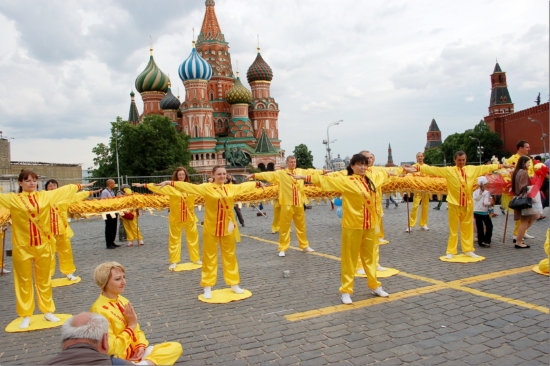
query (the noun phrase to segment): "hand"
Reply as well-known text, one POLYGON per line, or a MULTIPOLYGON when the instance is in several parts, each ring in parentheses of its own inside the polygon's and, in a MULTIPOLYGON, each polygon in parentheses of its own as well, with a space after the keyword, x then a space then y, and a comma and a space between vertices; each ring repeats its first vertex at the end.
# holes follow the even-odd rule
POLYGON ((133 330, 134 330, 137 325, 137 316, 130 302, 124 308, 124 312, 123 314, 129 327, 133 330))
POLYGON ((128 361, 141 361, 141 360, 143 357, 145 350, 145 348, 144 347, 140 347, 133 353, 131 357, 128 361))
POLYGON ((96 189, 98 190, 94 190, 90 191, 92 195, 93 194, 98 193, 102 191, 102 189, 96 189))
POLYGON ((506 169, 516 168, 512 165, 504 164, 503 164, 502 163, 502 167, 506 169))
POLYGON ((163 187, 167 185, 170 185, 171 183, 171 181, 163 181, 163 182, 155 184, 156 186, 163 187))
POLYGON ((290 173, 286 173, 295 179, 298 180, 305 180, 306 178, 306 176, 302 175, 294 175, 290 173))
POLYGON ((135 187, 144 187, 144 184, 140 183, 132 183, 132 186, 135 187))
POLYGON ((247 180, 256 178, 255 177, 255 174, 251 174, 244 177, 246 178, 243 179, 247 180))
POLYGON ((81 187, 84 188, 93 186, 97 181, 93 181, 93 182, 85 184, 81 184, 81 187))
POLYGON ((332 170, 324 170, 323 168, 323 173, 322 174, 324 175, 328 173, 332 172, 332 170))
POLYGON ((260 188, 265 189, 266 186, 263 182, 259 181, 258 180, 257 184, 260 188))

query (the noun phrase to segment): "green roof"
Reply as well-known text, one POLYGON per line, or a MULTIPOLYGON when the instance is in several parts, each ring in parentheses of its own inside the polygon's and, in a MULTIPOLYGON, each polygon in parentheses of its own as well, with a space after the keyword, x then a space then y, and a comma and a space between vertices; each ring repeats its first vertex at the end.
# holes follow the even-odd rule
POLYGON ((262 129, 262 132, 257 144, 256 147, 255 153, 272 153, 270 152, 276 153, 276 150, 267 136, 265 129, 262 129))

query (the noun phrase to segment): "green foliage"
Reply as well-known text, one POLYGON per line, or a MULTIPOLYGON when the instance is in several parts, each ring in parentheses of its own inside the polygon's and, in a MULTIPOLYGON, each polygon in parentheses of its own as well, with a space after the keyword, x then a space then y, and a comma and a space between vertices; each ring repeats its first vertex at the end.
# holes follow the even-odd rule
POLYGON ((479 157, 477 151, 479 144, 483 147, 483 152, 481 158, 482 162, 490 159, 494 155, 500 160, 503 156, 507 156, 511 155, 503 149, 504 143, 498 134, 491 130, 482 119, 473 129, 469 129, 462 133, 456 133, 448 136, 439 148, 428 149, 425 153, 425 162, 428 164, 443 164, 443 157, 439 151, 440 149, 445 157, 447 164, 454 164, 454 153, 458 151, 462 151, 466 152, 468 163, 474 163, 479 162, 479 157), (473 137, 477 139, 469 138, 473 137))
POLYGON ((112 122, 111 135, 109 145, 99 144, 91 150, 96 156, 94 160, 95 168, 92 173, 94 177, 103 177, 116 176, 116 149, 118 152, 120 175, 145 176, 171 174, 179 166, 188 167, 191 156, 189 149, 189 136, 177 132, 169 118, 159 115, 147 115, 139 125, 132 125, 118 117, 116 122, 112 122))
POLYGON ((297 146, 296 146, 293 152, 293 154, 296 158, 297 162, 297 167, 305 169, 314 168, 313 163, 313 157, 311 151, 309 151, 307 146, 305 144, 301 144, 297 146))

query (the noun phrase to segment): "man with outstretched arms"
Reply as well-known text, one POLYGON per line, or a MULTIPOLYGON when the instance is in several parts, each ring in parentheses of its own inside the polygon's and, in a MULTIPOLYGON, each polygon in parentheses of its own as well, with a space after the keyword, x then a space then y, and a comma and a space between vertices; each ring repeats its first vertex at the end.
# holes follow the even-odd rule
MULTIPOLYGON (((429 229, 427 225, 429 208, 430 197, 430 193, 421 193, 419 192, 414 195, 413 203, 410 215, 410 226, 406 228, 406 232, 410 232, 416 225, 417 218, 419 205, 421 204, 422 208, 420 216, 420 222, 419 224, 421 229, 428 231, 429 229)), ((421 151, 416 154, 416 163, 412 166, 420 166, 425 165, 424 160, 424 155, 421 151)), ((421 173, 413 173, 416 175, 421 175, 421 173)))

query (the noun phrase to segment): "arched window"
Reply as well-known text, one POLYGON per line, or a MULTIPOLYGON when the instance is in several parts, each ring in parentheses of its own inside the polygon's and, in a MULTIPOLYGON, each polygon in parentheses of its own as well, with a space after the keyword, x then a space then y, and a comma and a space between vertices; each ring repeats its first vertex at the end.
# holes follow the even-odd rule
POLYGON ((195 124, 194 128, 195 132, 195 137, 199 137, 198 130, 198 128, 195 124))
POLYGON ((213 101, 214 97, 214 94, 211 90, 210 95, 210 101, 213 101))
POLYGON ((266 171, 266 168, 264 164, 262 163, 261 162, 258 166, 258 170, 259 168, 262 172, 266 171))
POLYGON ((267 167, 267 171, 274 171, 274 163, 268 163, 267 167))

